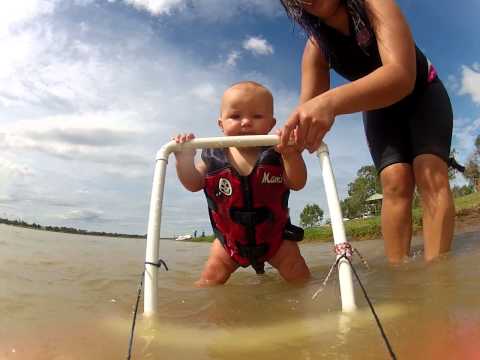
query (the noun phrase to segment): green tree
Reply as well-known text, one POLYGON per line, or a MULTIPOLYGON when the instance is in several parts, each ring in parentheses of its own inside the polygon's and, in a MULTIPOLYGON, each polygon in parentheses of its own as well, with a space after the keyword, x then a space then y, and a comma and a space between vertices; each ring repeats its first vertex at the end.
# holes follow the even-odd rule
POLYGON ((317 204, 307 204, 302 211, 300 215, 300 223, 302 227, 311 227, 319 224, 323 218, 324 212, 317 204))
MULTIPOLYGON (((448 169, 448 176, 450 181, 451 181, 455 180, 456 176, 458 172, 459 171, 451 166, 449 166, 448 169)), ((455 159, 456 151, 454 147, 450 152, 450 154, 449 158, 451 158, 455 159)))
POLYGON ((475 191, 472 185, 467 185, 459 186, 455 185, 452 190, 453 196, 455 197, 459 197, 471 194, 472 193, 475 191))
POLYGON ((368 166, 364 166, 359 169, 357 173, 357 177, 353 182, 348 185, 348 197, 341 202, 341 206, 344 217, 352 218, 359 217, 368 210, 368 205, 365 200, 373 194, 382 192, 380 182, 375 168, 372 164, 368 166))
POLYGON ((479 160, 472 156, 468 161, 465 167, 464 177, 468 180, 470 186, 475 187, 476 191, 480 191, 480 169, 479 160))
POLYGON ((480 135, 478 135, 475 141, 475 147, 474 151, 470 156, 465 166, 465 171, 463 175, 468 181, 470 186, 472 186, 476 191, 480 191, 480 135))

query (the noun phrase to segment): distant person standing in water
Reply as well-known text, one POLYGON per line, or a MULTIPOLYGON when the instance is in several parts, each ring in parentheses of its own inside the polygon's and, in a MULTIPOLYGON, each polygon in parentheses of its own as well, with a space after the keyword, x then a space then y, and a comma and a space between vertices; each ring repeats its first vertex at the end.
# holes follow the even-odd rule
MULTIPOLYGON (((288 199, 290 190, 300 190, 305 186, 307 176, 306 169, 300 150, 294 145, 272 147, 224 148, 203 150, 201 160, 194 162, 195 151, 189 150, 175 152, 177 175, 186 189, 195 192, 203 189, 207 198, 210 219, 216 238, 212 245, 209 257, 197 285, 204 286, 223 284, 239 266, 252 266, 258 274, 264 273, 264 263, 269 262, 286 281, 298 283, 308 281, 310 272, 300 252, 297 242, 303 239, 303 230, 290 224, 288 208, 288 199)), ((218 124, 225 136, 267 135, 277 122, 273 116, 273 97, 269 90, 256 82, 245 81, 233 85, 226 90, 222 98, 220 115, 218 124)), ((180 134, 173 138, 178 144, 193 140, 194 134, 180 134)))
POLYGON ((449 185, 447 166, 451 143, 453 116, 449 97, 433 66, 415 44, 408 24, 394 0, 280 0, 288 15, 306 31, 308 39, 304 50, 301 71, 301 90, 300 103, 287 120, 281 140, 284 145, 288 142, 291 132, 295 130, 297 145, 314 152, 333 125, 336 116, 362 111, 367 140, 374 163, 379 173, 384 195, 381 216, 382 229, 387 257, 393 263, 399 262, 409 255, 412 232, 412 200, 416 185, 421 196, 423 211, 423 231, 426 260, 431 260, 450 249, 453 235, 454 219, 454 205, 449 185), (335 88, 330 88, 330 68, 352 82, 335 88))

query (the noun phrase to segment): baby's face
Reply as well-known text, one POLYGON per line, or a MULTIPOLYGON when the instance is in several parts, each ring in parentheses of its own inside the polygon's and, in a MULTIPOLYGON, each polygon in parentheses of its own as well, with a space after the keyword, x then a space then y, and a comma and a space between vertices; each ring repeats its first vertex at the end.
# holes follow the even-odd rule
POLYGON ((222 98, 221 115, 219 120, 219 124, 223 132, 227 136, 250 135, 263 135, 268 134, 275 124, 275 120, 273 117, 273 101, 270 93, 261 87, 248 86, 238 86, 228 89, 222 98))

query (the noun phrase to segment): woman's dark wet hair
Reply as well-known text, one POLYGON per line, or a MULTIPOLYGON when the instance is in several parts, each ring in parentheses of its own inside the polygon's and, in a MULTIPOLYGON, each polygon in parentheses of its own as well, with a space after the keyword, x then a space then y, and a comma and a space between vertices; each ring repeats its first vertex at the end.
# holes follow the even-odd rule
POLYGON ((315 32, 315 23, 314 18, 318 23, 318 19, 304 10, 302 5, 302 1, 296 0, 280 0, 280 1, 284 8, 286 12, 288 17, 296 23, 301 26, 308 36, 312 36, 315 32))
MULTIPOLYGON (((325 31, 325 26, 320 19, 304 10, 302 4, 308 1, 294 0, 280 0, 289 18, 302 27, 308 37, 315 39, 318 45, 319 45, 327 59, 334 55, 331 52, 327 37, 323 35, 325 31)), ((344 5, 346 6, 347 10, 354 19, 354 23, 357 24, 358 28, 354 29, 355 33, 359 33, 361 31, 370 31, 371 27, 365 10, 364 0, 341 0, 344 5)), ((370 44, 358 44, 366 51, 370 44)))

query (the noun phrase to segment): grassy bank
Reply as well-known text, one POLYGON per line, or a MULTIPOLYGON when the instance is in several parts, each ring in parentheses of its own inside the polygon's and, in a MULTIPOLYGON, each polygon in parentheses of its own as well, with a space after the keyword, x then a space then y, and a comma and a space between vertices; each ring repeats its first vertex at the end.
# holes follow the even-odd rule
POLYGON ((187 241, 194 242, 212 242, 214 240, 214 236, 212 235, 208 236, 203 236, 197 237, 189 240, 187 241))
MULTIPOLYGON (((380 216, 370 218, 349 220, 344 222, 346 234, 349 240, 361 240, 381 238, 380 216)), ((460 197, 455 199, 456 217, 458 219, 465 215, 470 213, 470 210, 480 208, 480 194, 479 192, 460 197)), ((331 227, 329 226, 323 226, 319 227, 311 228, 305 230, 305 241, 318 241, 322 242, 331 241, 333 237, 331 227)), ((419 207, 413 210, 413 229, 415 233, 422 229, 422 211, 419 207)))
MULTIPOLYGON (((349 220, 344 222, 347 238, 350 240, 363 240, 381 238, 380 216, 370 218, 349 220)), ((469 195, 461 197, 455 199, 455 206, 457 219, 461 219, 465 214, 470 214, 471 210, 480 208, 480 193, 474 193, 469 195)), ((332 231, 329 225, 305 229, 305 242, 324 242, 331 241, 333 237, 332 231)), ((415 233, 422 229, 422 211, 419 207, 413 210, 413 229, 415 233)), ((189 241, 198 242, 213 242, 214 236, 210 236, 198 237, 189 241)))

